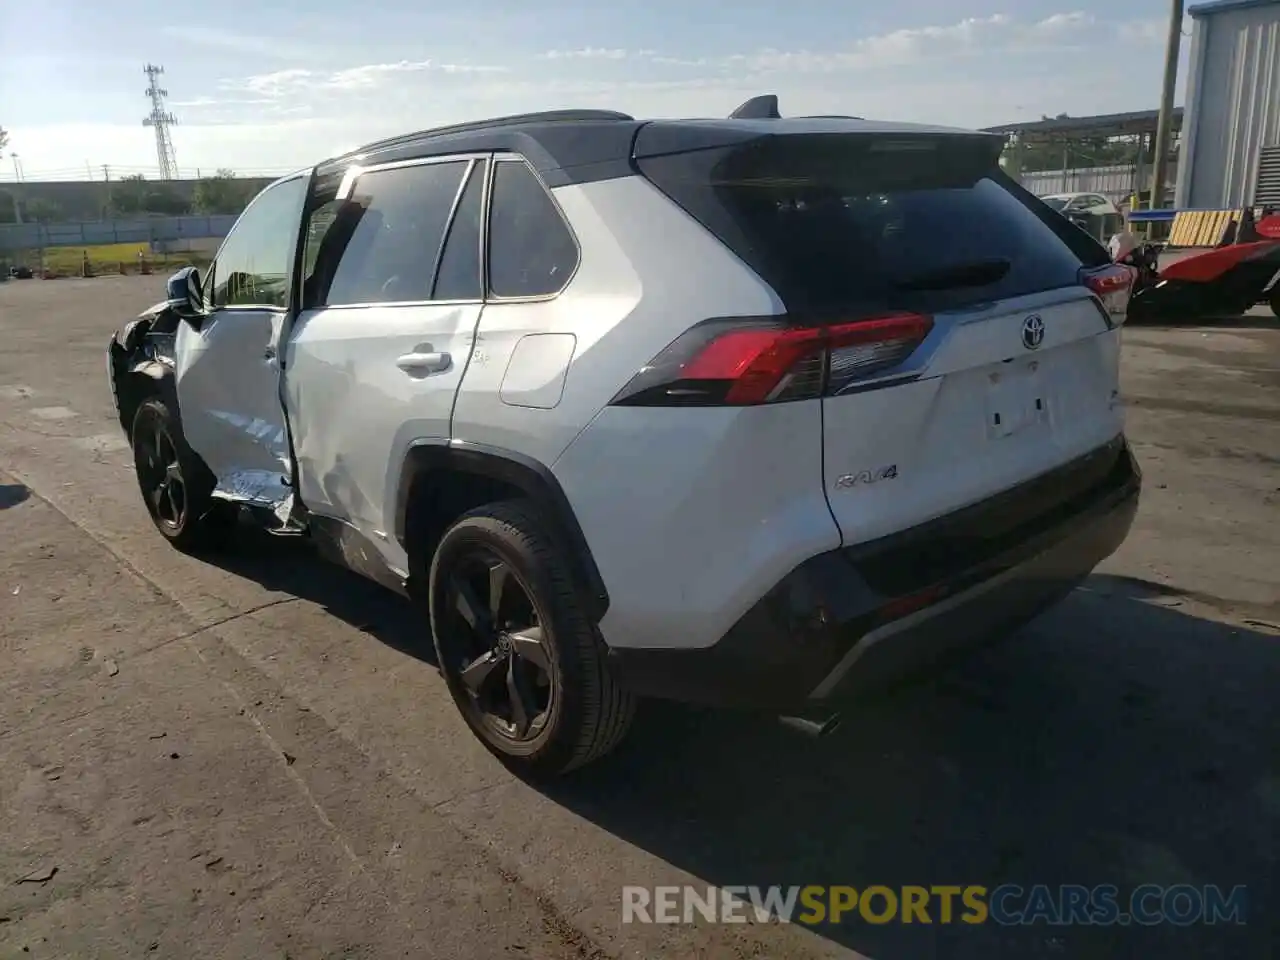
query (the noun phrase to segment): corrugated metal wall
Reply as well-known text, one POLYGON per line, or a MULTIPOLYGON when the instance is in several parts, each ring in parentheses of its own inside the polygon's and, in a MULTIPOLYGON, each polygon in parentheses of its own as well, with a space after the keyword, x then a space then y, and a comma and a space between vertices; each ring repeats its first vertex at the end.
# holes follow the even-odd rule
POLYGON ((1239 207, 1255 202, 1261 149, 1280 144, 1280 0, 1191 12, 1195 18, 1187 93, 1187 111, 1183 134, 1183 161, 1175 201, 1178 207, 1213 208, 1239 207))
POLYGON ((1258 183, 1255 199, 1256 204, 1268 206, 1280 206, 1280 143, 1275 146, 1264 148, 1260 157, 1258 183))

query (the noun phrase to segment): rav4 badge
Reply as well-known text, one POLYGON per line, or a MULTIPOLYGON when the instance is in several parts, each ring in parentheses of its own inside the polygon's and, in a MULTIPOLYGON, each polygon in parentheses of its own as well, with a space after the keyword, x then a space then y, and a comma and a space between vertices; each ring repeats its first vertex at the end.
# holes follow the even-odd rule
POLYGON ((882 480, 896 479, 898 472, 898 467, 894 464, 872 470, 863 470, 856 473, 843 475, 838 478, 835 485, 839 489, 849 489, 859 485, 876 483, 882 480))

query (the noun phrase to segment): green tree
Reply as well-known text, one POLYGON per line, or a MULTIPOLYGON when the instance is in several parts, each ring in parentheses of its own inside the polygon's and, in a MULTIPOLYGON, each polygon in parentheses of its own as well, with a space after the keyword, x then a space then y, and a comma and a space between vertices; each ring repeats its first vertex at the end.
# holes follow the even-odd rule
POLYGON ((10 137, 8 132, 2 127, 0 127, 0 150, 3 150, 8 144, 10 137))
POLYGON ((193 198, 193 208, 198 214, 238 214, 243 210, 250 198, 250 193, 243 181, 238 179, 232 170, 223 168, 216 171, 213 176, 203 178, 197 183, 193 198))
POLYGON ((29 200, 24 207, 24 215, 26 219, 41 223, 57 222, 63 219, 61 207, 57 203, 46 198, 37 196, 29 200))
POLYGON ((146 200, 150 187, 143 175, 137 174, 124 177, 115 183, 110 192, 110 212, 115 215, 124 216, 134 216, 144 213, 146 209, 146 200))
MULTIPOLYGON (((1137 144, 1131 139, 1081 136, 1073 137, 1039 135, 1025 144, 1022 168, 1024 172, 1052 171, 1134 163, 1137 156, 1137 144)), ((1053 118, 1042 116, 1042 120, 1069 120, 1070 116, 1064 113, 1053 118)), ((1011 142, 1006 152, 1013 148, 1011 142)))
POLYGON ((11 223, 16 222, 17 202, 16 198, 8 191, 4 190, 0 190, 0 223, 11 223))
POLYGON ((143 209, 145 213, 172 216, 184 215, 189 212, 190 203, 170 188, 162 185, 156 185, 147 191, 143 199, 143 209))

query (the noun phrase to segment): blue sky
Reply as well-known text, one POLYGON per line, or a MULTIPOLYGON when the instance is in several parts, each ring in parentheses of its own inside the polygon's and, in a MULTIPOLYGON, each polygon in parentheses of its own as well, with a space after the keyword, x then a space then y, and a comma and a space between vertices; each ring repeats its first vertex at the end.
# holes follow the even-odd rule
MULTIPOLYGON (((469 3, 433 4, 412 0, 299 0, 297 7, 230 0, 188 8, 175 1, 133 0, 126 4, 89 4, 79 0, 43 0, 9 10, 0 40, 0 118, 28 176, 100 174, 103 163, 119 172, 155 170, 154 139, 139 123, 146 112, 144 62, 163 63, 171 110, 181 118, 174 135, 178 165, 184 172, 226 166, 244 172, 272 172, 299 166, 372 138, 446 122, 527 110, 573 106, 618 108, 639 116, 725 115, 749 95, 779 93, 783 114, 830 113, 979 126, 1066 112, 1077 115, 1156 107, 1161 78, 1167 0, 1131 0, 1123 5, 1092 0, 906 0, 871 4, 834 0, 740 0, 659 0, 622 7, 585 0, 473 0, 469 3)), ((5 156, 0 175, 13 177, 11 158, 5 156)))

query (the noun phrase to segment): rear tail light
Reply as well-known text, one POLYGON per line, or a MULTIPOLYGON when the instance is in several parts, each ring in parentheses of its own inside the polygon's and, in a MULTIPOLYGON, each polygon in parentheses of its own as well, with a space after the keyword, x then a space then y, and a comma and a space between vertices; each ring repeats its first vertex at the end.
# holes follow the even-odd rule
POLYGON ((903 364, 932 330, 932 319, 915 313, 893 313, 850 322, 819 326, 792 327, 776 320, 711 320, 693 327, 642 368, 613 400, 613 404, 651 406, 695 405, 700 406, 744 406, 828 396, 903 364))
POLYGON ((1082 270, 1080 276, 1082 284, 1092 291, 1101 303, 1109 324, 1114 327, 1123 323, 1136 274, 1134 268, 1121 264, 1114 264, 1092 270, 1082 270))

